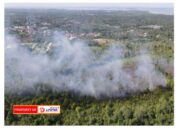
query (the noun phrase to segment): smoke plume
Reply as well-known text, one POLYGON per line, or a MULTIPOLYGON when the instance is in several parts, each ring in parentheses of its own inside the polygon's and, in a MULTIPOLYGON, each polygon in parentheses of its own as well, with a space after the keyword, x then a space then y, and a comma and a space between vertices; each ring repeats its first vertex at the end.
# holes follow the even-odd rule
POLYGON ((72 43, 66 38, 59 34, 55 34, 53 43, 55 46, 52 50, 52 54, 50 55, 46 53, 44 54, 36 53, 38 54, 33 54, 31 50, 23 46, 19 43, 18 39, 7 34, 6 33, 5 40, 5 89, 7 93, 10 92, 16 93, 23 92, 36 92, 36 84, 48 84, 53 89, 51 90, 59 92, 66 91, 71 91, 76 92, 82 95, 87 95, 95 97, 105 96, 110 97, 119 97, 124 96, 129 93, 142 92, 148 90, 154 90, 158 86, 166 86, 166 78, 161 72, 157 70, 150 55, 142 53, 142 55, 137 57, 135 61, 130 64, 126 63, 125 54, 127 48, 121 44, 111 44, 102 54, 98 54, 94 53, 90 47, 86 44, 79 41, 72 43))

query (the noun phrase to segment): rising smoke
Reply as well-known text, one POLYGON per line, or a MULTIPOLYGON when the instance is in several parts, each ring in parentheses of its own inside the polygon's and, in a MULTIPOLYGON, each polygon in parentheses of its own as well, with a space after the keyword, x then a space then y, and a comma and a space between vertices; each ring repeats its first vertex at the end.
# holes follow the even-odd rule
POLYGON ((72 43, 67 39, 63 36, 59 34, 55 34, 54 39, 54 43, 58 46, 53 50, 53 54, 50 56, 47 54, 34 54, 27 48, 21 46, 16 38, 6 34, 5 39, 5 89, 7 93, 10 92, 18 93, 19 92, 36 92, 36 84, 40 83, 50 85, 54 91, 58 92, 67 91, 71 91, 76 92, 82 95, 87 95, 95 97, 105 96, 110 97, 119 97, 124 96, 129 93, 133 93, 140 92, 148 90, 154 90, 158 86, 166 86, 166 78, 161 72, 157 70, 150 55, 143 54, 137 58, 135 63, 134 63, 133 67, 129 67, 124 64, 125 50, 126 52, 127 48, 121 44, 112 44, 107 48, 103 54, 98 55, 94 53, 90 47, 82 42, 76 42, 72 43))

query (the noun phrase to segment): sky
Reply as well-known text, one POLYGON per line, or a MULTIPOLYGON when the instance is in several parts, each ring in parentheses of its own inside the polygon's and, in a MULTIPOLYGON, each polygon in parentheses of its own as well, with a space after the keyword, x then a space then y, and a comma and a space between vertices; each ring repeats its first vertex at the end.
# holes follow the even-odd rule
POLYGON ((5 8, 14 8, 23 9, 21 8, 29 9, 27 8, 36 9, 59 9, 76 10, 139 10, 148 11, 152 13, 172 14, 173 14, 173 4, 171 3, 130 3, 124 4, 126 3, 20 3, 7 3, 9 4, 5 4, 5 8))
POLYGON ((100 8, 98 7, 105 8, 117 7, 132 8, 136 8, 134 7, 139 8, 143 7, 150 8, 173 8, 173 4, 169 3, 163 4, 165 3, 153 3, 155 4, 151 3, 145 4, 146 3, 139 4, 141 3, 134 3, 128 4, 122 3, 122 4, 120 3, 116 4, 118 3, 113 4, 109 3, 33 3, 35 4, 31 3, 9 3, 4 5, 6 6, 4 7, 11 8, 58 8, 56 9, 60 8, 64 8, 69 9, 73 8, 75 9, 80 7, 87 8, 100 8))

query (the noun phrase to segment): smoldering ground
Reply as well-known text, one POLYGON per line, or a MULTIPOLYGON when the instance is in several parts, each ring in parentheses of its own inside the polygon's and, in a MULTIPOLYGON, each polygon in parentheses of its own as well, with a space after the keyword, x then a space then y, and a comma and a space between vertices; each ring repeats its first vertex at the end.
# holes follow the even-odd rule
POLYGON ((53 55, 49 56, 48 54, 33 54, 28 48, 24 47, 19 43, 18 39, 10 35, 6 34, 5 39, 5 89, 6 93, 12 92, 15 93, 27 92, 36 93, 37 89, 35 86, 40 83, 50 85, 53 91, 59 92, 66 91, 71 91, 76 92, 82 95, 86 95, 96 97, 104 96, 109 97, 120 97, 124 96, 128 93, 132 93, 141 92, 148 90, 154 90, 158 86, 166 86, 166 77, 156 68, 150 55, 142 53, 142 55, 138 57, 132 67, 128 67, 124 65, 125 53, 128 49, 122 44, 112 44, 106 49, 104 53, 98 55, 93 52, 88 45, 80 41, 72 43, 66 38, 59 34, 55 34, 53 43, 57 45, 53 50, 53 55))

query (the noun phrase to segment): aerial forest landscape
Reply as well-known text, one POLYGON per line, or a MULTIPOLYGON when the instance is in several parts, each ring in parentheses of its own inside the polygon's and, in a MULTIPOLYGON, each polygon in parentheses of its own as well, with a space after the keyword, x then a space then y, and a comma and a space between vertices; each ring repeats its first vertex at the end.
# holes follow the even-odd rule
POLYGON ((162 7, 155 4, 151 4, 151 9, 146 3, 147 8, 143 6, 132 6, 118 3, 120 4, 102 5, 80 5, 56 4, 43 5, 39 4, 38 6, 32 5, 14 6, 6 4, 5 11, 4 43, 5 57, 5 116, 4 114, 5 125, 84 125, 158 125, 174 125, 174 22, 173 5, 162 7), (39 115, 13 114, 13 105, 60 105, 61 109, 61 113, 56 115, 41 114, 39 115))

